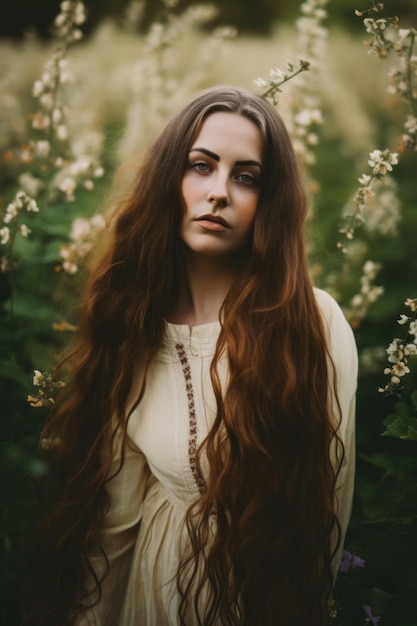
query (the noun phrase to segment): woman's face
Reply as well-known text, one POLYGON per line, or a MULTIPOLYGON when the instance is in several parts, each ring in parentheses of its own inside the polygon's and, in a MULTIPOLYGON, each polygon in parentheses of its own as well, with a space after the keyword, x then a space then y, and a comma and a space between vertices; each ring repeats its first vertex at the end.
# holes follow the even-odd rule
POLYGON ((239 252, 248 240, 251 233, 258 202, 262 164, 262 142, 259 129, 251 120, 236 113, 216 112, 207 117, 189 152, 188 163, 182 181, 181 189, 185 207, 181 230, 181 237, 186 246, 195 253, 213 255, 233 255, 239 252))

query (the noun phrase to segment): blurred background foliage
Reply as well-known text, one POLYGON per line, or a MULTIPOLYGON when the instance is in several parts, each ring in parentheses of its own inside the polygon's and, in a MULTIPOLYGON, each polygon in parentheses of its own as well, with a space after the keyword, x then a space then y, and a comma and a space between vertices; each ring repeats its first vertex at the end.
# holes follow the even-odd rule
MULTIPOLYGON (((54 46, 50 28, 60 4, 51 0, 16 0, 4 7, 0 30, 0 214, 4 216, 28 172, 43 184, 36 196, 40 212, 25 215, 25 223, 32 231, 29 237, 15 236, 11 271, 0 273, 0 412, 0 470, 1 496, 0 541, 2 601, 0 607, 1 626, 17 626, 21 621, 25 596, 22 587, 30 557, 30 533, 36 521, 32 509, 36 482, 46 469, 38 450, 38 440, 47 409, 30 407, 26 396, 35 393, 32 383, 33 370, 51 370, 72 334, 80 290, 88 263, 78 253, 80 244, 91 243, 94 216, 110 208, 129 183, 143 153, 165 120, 193 91, 221 82, 253 88, 253 80, 296 57, 297 30, 295 26, 301 2, 270 0, 229 0, 217 3, 218 15, 200 20, 183 17, 185 8, 196 3, 182 1, 170 12, 162 2, 149 0, 134 20, 126 18, 127 0, 89 0, 86 4, 88 19, 82 28, 87 37, 68 51, 74 76, 59 87, 68 138, 56 139, 33 126, 40 99, 32 95, 32 86, 40 76, 54 46), (46 159, 33 148, 48 135, 52 151, 46 159), (236 39, 231 32, 212 30, 223 24, 236 26, 240 33, 236 39), (62 164, 55 166, 59 154, 68 165, 67 178, 62 177, 62 164), (166 25, 162 33, 152 27, 161 18, 166 25), (169 25, 168 14, 177 16, 174 30, 169 25)), ((366 560, 366 567, 339 574, 336 590, 338 613, 334 623, 339 626, 364 626, 364 605, 370 605, 381 626, 417 626, 417 442, 403 437, 404 424, 415 424, 417 378, 412 366, 400 398, 378 393, 377 388, 385 384, 386 346, 400 331, 396 322, 407 298, 417 297, 416 275, 417 191, 417 152, 403 152, 392 176, 397 192, 369 210, 369 223, 359 229, 345 256, 336 249, 341 221, 358 186, 357 179, 367 168, 368 153, 376 148, 398 150, 405 116, 410 113, 399 97, 387 93, 389 62, 368 55, 363 47, 364 29, 354 10, 367 8, 350 0, 335 0, 327 5, 329 36, 327 48, 314 72, 307 72, 305 81, 283 91, 278 106, 291 128, 293 108, 309 80, 324 121, 315 130, 314 162, 306 165, 306 183, 311 191, 312 214, 308 224, 312 273, 317 284, 332 292, 349 315, 352 299, 359 290, 363 265, 368 259, 380 266, 375 283, 384 287, 384 294, 370 305, 362 317, 351 318, 360 355, 357 425, 357 480, 354 509, 345 547, 366 560)), ((402 27, 417 26, 417 9, 414 0, 386 1, 386 14, 399 14, 402 27)))
MULTIPOLYGON (((211 3, 218 8, 218 15, 209 26, 220 23, 235 25, 242 33, 267 35, 271 33, 277 22, 291 20, 298 15, 302 0, 256 0, 215 0, 211 3)), ((58 2, 54 0, 15 0, 4 4, 3 18, 0 24, 0 36, 22 37, 27 28, 34 26, 41 37, 50 36, 50 26, 57 12, 58 2)), ((90 33, 106 18, 119 19, 123 16, 130 0, 88 0, 84 3, 90 16, 84 32, 90 33)), ((330 23, 336 23, 356 31, 358 25, 354 15, 354 8, 351 0, 336 0, 329 8, 330 23)), ((404 19, 417 21, 415 0, 386 0, 385 5, 388 13, 401 15, 404 19)), ((144 13, 140 25, 142 31, 152 22, 159 19, 165 10, 163 0, 146 0, 144 13)), ((175 10, 181 12, 190 5, 195 4, 195 0, 181 0, 175 10)))

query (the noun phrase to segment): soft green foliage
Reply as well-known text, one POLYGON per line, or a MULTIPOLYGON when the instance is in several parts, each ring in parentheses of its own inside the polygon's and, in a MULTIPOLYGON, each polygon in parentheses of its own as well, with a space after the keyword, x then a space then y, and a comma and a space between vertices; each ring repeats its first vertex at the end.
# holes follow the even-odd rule
POLYGON ((410 395, 412 405, 411 409, 406 402, 398 402, 394 407, 395 413, 388 416, 384 421, 385 430, 381 435, 402 439, 417 441, 417 391, 415 391, 410 395))
MULTIPOLYGON (((90 251, 115 198, 126 189, 145 150, 164 122, 194 91, 213 84, 228 83, 252 87, 255 78, 261 93, 272 96, 287 122, 311 192, 312 213, 308 224, 312 275, 316 283, 334 293, 355 330, 360 356, 357 431, 358 455, 357 488, 346 548, 364 557, 367 566, 338 575, 334 623, 343 626, 363 626, 367 617, 363 604, 381 619, 381 626, 416 626, 414 597, 417 591, 417 403, 415 359, 409 352, 394 353, 392 336, 400 334, 395 320, 403 313, 403 304, 416 296, 417 259, 415 254, 417 153, 416 102, 415 33, 398 30, 395 20, 385 29, 377 2, 359 8, 355 38, 337 29, 326 38, 326 0, 306 0, 296 25, 277 25, 271 39, 235 38, 232 29, 201 32, 200 27, 214 14, 193 4, 184 13, 169 11, 170 0, 165 1, 164 20, 138 36, 127 13, 123 26, 105 22, 90 40, 79 43, 84 14, 79 0, 63 1, 52 52, 32 39, 18 47, 0 41, 5 64, 0 83, 0 228, 2 267, 0 274, 0 387, 2 398, 0 429, 0 459, 3 500, 0 553, 4 564, 0 583, 5 592, 1 616, 3 626, 18 625, 29 533, 34 523, 31 507, 35 482, 46 469, 36 448, 46 409, 57 390, 45 372, 53 368, 73 332, 78 299, 90 251), (361 20, 365 19, 369 44, 363 49, 361 20), (390 381, 392 396, 385 396, 384 370, 390 381), (411 88, 403 90, 404 75, 411 88), (376 56, 365 54, 375 48, 376 56)), ((413 326, 407 326, 408 341, 413 344, 413 326)), ((408 309, 408 325, 415 319, 408 309)))

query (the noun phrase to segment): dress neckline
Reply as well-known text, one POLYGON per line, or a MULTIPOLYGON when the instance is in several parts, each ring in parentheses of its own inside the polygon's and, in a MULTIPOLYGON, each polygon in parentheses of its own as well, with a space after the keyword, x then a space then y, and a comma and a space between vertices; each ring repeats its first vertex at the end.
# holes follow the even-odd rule
POLYGON ((187 324, 178 324, 165 321, 165 338, 177 341, 180 340, 204 340, 217 339, 219 335, 221 326, 219 320, 194 326, 190 328, 187 324))

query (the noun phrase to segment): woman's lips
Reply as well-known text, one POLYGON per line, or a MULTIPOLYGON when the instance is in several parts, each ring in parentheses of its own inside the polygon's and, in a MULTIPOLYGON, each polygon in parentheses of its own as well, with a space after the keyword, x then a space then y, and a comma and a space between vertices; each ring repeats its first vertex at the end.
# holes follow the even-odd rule
POLYGON ((228 222, 221 217, 208 214, 209 215, 204 215, 200 217, 195 220, 199 225, 203 229, 212 231, 217 232, 221 232, 226 230, 230 228, 228 222))

